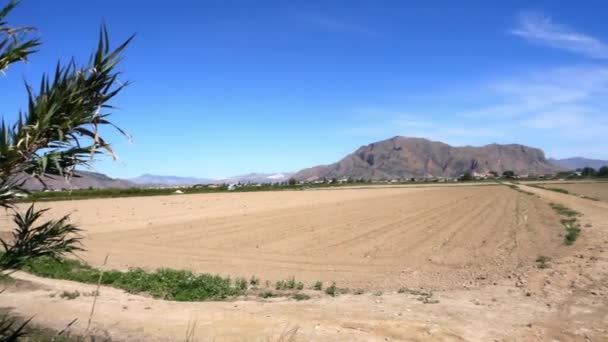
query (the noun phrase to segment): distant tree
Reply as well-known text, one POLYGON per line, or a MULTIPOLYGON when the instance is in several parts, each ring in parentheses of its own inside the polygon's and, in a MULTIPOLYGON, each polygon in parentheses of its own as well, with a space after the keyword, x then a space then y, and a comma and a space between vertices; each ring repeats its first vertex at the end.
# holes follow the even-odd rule
POLYGON ((331 183, 334 184, 338 182, 337 177, 336 179, 335 177, 331 179, 331 183))
POLYGON ((585 177, 592 177, 596 175, 597 173, 597 172, 594 168, 590 167, 583 167, 585 168, 581 169, 581 175, 585 177))
POLYGON ((288 185, 290 186, 294 186, 298 183, 297 182, 295 178, 290 178, 288 181, 288 185))
POLYGON ((608 177, 608 166, 604 166, 600 168, 597 174, 597 176, 602 177, 608 177))
POLYGON ((514 171, 509 170, 502 172, 502 177, 507 178, 515 178, 515 174, 514 171))
MULTIPOLYGON (((113 150, 100 133, 101 126, 115 126, 110 120, 108 110, 114 107, 109 103, 128 83, 118 81, 119 74, 115 70, 121 59, 121 54, 132 38, 111 51, 107 30, 102 26, 97 47, 88 65, 78 66, 74 61, 64 64, 58 63, 53 74, 44 75, 37 92, 26 82, 28 103, 25 111, 19 114, 15 124, 8 124, 3 117, 0 126, 0 206, 11 212, 15 227, 10 237, 0 240, 3 250, 0 256, 0 273, 21 268, 32 259, 45 256, 56 258, 82 249, 79 228, 69 222, 69 214, 57 220, 43 221, 43 215, 48 209, 39 210, 32 204, 24 213, 14 204, 17 199, 27 196, 27 192, 23 187, 26 179, 35 178, 46 187, 43 181, 45 177, 62 177, 69 180, 77 167, 89 166, 94 156, 106 154, 114 157, 113 150)), ((26 60, 40 44, 40 40, 34 36, 36 29, 29 27, 10 28, 4 19, 17 5, 19 1, 10 1, 0 12, 0 72, 5 72, 11 64, 26 60)), ((22 335, 25 324, 18 325, 6 317, 0 321, 0 341, 15 341, 22 335)))
POLYGON ((470 171, 466 171, 459 179, 461 181, 472 181, 473 179, 472 173, 470 171))

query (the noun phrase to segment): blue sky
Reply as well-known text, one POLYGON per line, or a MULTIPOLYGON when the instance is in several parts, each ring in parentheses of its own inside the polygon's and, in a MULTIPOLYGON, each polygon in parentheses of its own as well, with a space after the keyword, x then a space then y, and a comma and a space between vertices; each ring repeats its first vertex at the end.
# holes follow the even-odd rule
POLYGON ((605 24, 606 1, 502 1, 498 4, 487 1, 182 1, 46 1, 24 0, 9 18, 11 25, 36 25, 44 44, 28 64, 11 67, 0 79, 0 114, 10 120, 25 104, 23 79, 36 84, 42 72, 51 71, 58 59, 66 60, 73 56, 84 64, 95 45, 100 24, 106 22, 115 43, 137 33, 122 65, 125 80, 134 81, 116 100, 115 122, 133 136, 132 142, 111 131, 107 133, 119 156, 119 161, 101 160, 94 168, 115 177, 132 177, 145 173, 218 178, 248 172, 294 171, 317 164, 334 162, 361 145, 398 135, 426 137, 456 145, 481 145, 489 143, 519 143, 540 147, 551 157, 581 156, 608 159, 608 105, 608 28, 605 24))

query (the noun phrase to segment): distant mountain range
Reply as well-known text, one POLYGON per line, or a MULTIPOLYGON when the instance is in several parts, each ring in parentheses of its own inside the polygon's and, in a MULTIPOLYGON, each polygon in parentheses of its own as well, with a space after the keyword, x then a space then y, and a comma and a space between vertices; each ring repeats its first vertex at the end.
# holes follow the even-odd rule
POLYGON ((169 186, 191 185, 200 184, 207 184, 214 183, 214 180, 205 178, 185 177, 174 176, 160 175, 144 174, 134 178, 129 179, 129 181, 139 185, 146 185, 169 186))
POLYGON ((186 186, 198 184, 211 184, 256 183, 278 183, 287 181, 293 173, 284 172, 286 173, 252 173, 230 177, 222 179, 214 179, 187 177, 169 176, 145 174, 138 177, 129 179, 129 181, 139 185, 152 186, 186 186))
MULTIPOLYGON (((128 188, 137 186, 138 185, 127 180, 110 178, 105 174, 87 171, 77 171, 76 174, 80 177, 74 177, 68 182, 62 177, 44 177, 43 180, 46 185, 46 188, 53 189, 76 189, 99 188, 128 188)), ((41 182, 34 178, 26 178, 25 188, 29 190, 41 190, 45 188, 41 182)))
POLYGON ((568 170, 572 170, 581 169, 585 167, 590 167, 596 169, 596 170, 604 166, 608 166, 608 160, 589 159, 581 157, 572 157, 574 158, 558 159, 554 159, 552 158, 548 159, 549 162, 555 165, 563 168, 568 170))
POLYGON ((493 144, 477 147, 468 146, 462 147, 454 147, 441 142, 431 141, 426 139, 397 136, 390 139, 363 146, 334 164, 317 166, 297 172, 293 177, 299 180, 312 181, 316 180, 346 177, 357 179, 369 179, 376 180, 399 179, 414 177, 457 177, 468 171, 480 174, 484 174, 494 171, 501 173, 507 170, 511 170, 520 175, 554 173, 562 168, 549 163, 542 150, 522 145, 514 144, 505 145, 493 144))
MULTIPOLYGON (((479 174, 486 174, 492 171, 500 173, 507 170, 511 170, 520 175, 535 175, 553 173, 566 170, 572 170, 588 166, 597 169, 608 164, 608 161, 589 159, 579 157, 564 159, 546 159, 542 150, 518 144, 499 145, 493 144, 477 147, 470 146, 456 147, 440 142, 419 138, 397 136, 389 139, 363 146, 336 163, 304 169, 296 173, 252 173, 221 179, 215 179, 146 174, 130 179, 115 179, 100 173, 81 171, 76 172, 82 177, 74 177, 69 184, 61 177, 43 179, 50 189, 121 188, 155 186, 189 186, 197 184, 270 183, 286 182, 292 177, 298 180, 311 181, 326 179, 351 177, 355 179, 382 180, 428 177, 457 177, 468 171, 479 174)), ((27 180, 26 187, 31 190, 43 190, 43 185, 33 178, 27 180)))

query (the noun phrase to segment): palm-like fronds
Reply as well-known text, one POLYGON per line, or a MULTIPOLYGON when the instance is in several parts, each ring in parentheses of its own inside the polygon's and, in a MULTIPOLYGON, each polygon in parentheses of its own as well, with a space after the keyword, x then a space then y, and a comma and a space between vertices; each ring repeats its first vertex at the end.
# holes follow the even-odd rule
POLYGON ((28 34, 35 30, 30 27, 22 27, 12 28, 7 26, 4 19, 17 5, 19 1, 13 0, 8 3, 5 7, 0 10, 0 72, 2 72, 12 63, 20 61, 26 61, 28 56, 36 51, 33 49, 40 45, 40 40, 36 38, 26 38, 28 34))
MULTIPOLYGON (((4 119, 0 120, 0 206, 14 211, 14 222, 16 226, 9 241, 0 239, 4 252, 0 257, 0 271, 21 268, 30 259, 45 256, 55 257, 81 250, 79 228, 69 223, 67 215, 58 220, 51 220, 38 224, 45 210, 36 210, 33 205, 22 215, 13 204, 15 200, 28 193, 22 188, 25 182, 24 176, 35 177, 41 181, 44 176, 72 177, 74 169, 79 166, 88 166, 96 154, 108 154, 114 157, 113 150, 100 133, 100 127, 110 125, 126 136, 126 133, 111 122, 107 111, 114 107, 108 103, 128 84, 119 82, 120 73, 115 70, 122 58, 121 54, 133 37, 112 50, 107 30, 102 26, 96 51, 92 55, 87 66, 78 66, 73 60, 66 64, 58 63, 52 76, 44 75, 37 92, 29 84, 25 83, 28 99, 27 111, 19 113, 17 122, 12 125, 7 124, 4 119)), ((10 64, 26 60, 40 44, 40 40, 29 36, 35 29, 28 27, 10 28, 4 19, 18 4, 19 0, 10 0, 7 6, 0 9, 0 72, 4 72, 10 64)), ((0 341, 15 341, 24 335, 23 331, 29 320, 18 326, 13 319, 0 318, 0 341)))
POLYGON ((52 78, 44 75, 37 94, 30 85, 26 84, 28 95, 28 112, 21 113, 16 124, 10 128, 3 122, 0 126, 0 151, 2 155, 0 167, 0 177, 5 178, 9 175, 23 172, 34 175, 50 174, 55 175, 70 176, 76 166, 87 165, 95 154, 106 153, 114 157, 114 152, 98 131, 101 126, 110 125, 125 133, 108 120, 109 113, 103 111, 113 108, 109 103, 128 83, 120 83, 115 68, 121 59, 121 52, 126 48, 132 37, 111 51, 107 30, 102 26, 97 50, 91 58, 91 63, 85 67, 78 67, 73 61, 64 66, 59 62, 52 78))
POLYGON ((13 319, 5 315, 0 318, 0 341, 7 342, 15 342, 19 340, 27 334, 23 330, 29 322, 30 322, 31 318, 19 324, 13 319))
POLYGON ((46 256, 55 258, 63 254, 81 250, 80 243, 81 238, 79 234, 80 229, 68 222, 69 216, 67 215, 58 220, 50 220, 36 226, 36 223, 48 209, 36 210, 32 204, 24 214, 16 212, 14 216, 14 221, 16 227, 12 234, 12 241, 6 241, 0 238, 0 243, 4 246, 5 252, 0 258, 0 268, 5 269, 22 267, 29 259, 46 256))

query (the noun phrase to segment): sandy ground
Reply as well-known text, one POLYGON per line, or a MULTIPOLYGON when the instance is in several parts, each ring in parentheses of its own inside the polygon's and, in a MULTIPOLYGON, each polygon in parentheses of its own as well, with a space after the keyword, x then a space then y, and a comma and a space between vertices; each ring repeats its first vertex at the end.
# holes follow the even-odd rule
POLYGON ((566 190, 572 194, 581 195, 602 201, 608 202, 608 182, 599 182, 595 183, 575 183, 553 184, 549 187, 558 188, 566 190))
MULTIPOLYGON (((368 288, 367 295, 345 295, 335 298, 320 296, 299 303, 285 298, 270 301, 242 300, 229 302, 181 303, 155 300, 103 287, 94 319, 94 329, 118 340, 184 340, 188 326, 194 326, 196 340, 274 341, 296 328, 295 340, 438 340, 451 341, 608 340, 608 261, 605 248, 608 241, 608 204, 524 186, 520 186, 539 196, 529 196, 502 186, 480 187, 443 187, 202 195, 94 200, 48 204, 60 212, 75 210, 73 218, 86 228, 86 260, 98 265, 108 252, 113 267, 141 266, 150 268, 166 266, 237 276, 253 275, 270 280, 293 276, 309 283, 316 280, 336 281, 340 286, 368 288), (559 202, 582 213, 583 234, 573 247, 563 246, 559 218, 549 209, 548 202, 559 202), (434 288, 438 304, 424 304, 408 295, 394 293, 400 286, 434 288), (550 269, 536 269, 534 259, 541 254, 552 257, 550 269), (370 294, 382 288, 383 295, 370 294)), ((82 296, 72 301, 49 296, 65 289, 91 293, 94 286, 44 279, 21 274, 17 276, 36 284, 36 288, 12 288, 0 297, 0 306, 13 308, 20 315, 36 314, 37 322, 58 329, 75 317, 79 319, 72 329, 77 332, 84 329, 93 297, 82 296)))
POLYGON ((484 186, 369 189, 298 192, 276 192, 175 196, 58 202, 49 204, 54 214, 73 212, 73 220, 86 230, 84 243, 89 252, 80 255, 93 265, 101 265, 106 255, 110 254, 108 266, 114 268, 143 267, 149 269, 166 267, 248 278, 254 275, 263 281, 274 281, 294 276, 309 285, 318 280, 328 283, 334 281, 340 286, 392 290, 405 286, 422 286, 435 289, 458 288, 472 279, 483 277, 490 281, 496 276, 533 261, 540 253, 551 257, 561 254, 565 248, 559 236, 562 230, 552 210, 538 198, 524 196, 504 186, 484 186))

